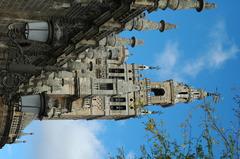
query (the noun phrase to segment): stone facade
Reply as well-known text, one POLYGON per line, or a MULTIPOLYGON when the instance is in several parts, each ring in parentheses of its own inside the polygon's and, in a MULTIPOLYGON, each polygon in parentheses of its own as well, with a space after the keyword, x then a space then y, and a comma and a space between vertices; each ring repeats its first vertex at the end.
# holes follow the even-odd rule
POLYGON ((145 42, 134 37, 128 38, 122 38, 117 35, 124 30, 136 30, 140 31, 151 30, 158 30, 162 32, 166 30, 175 29, 176 25, 168 23, 163 20, 154 22, 147 19, 146 14, 158 9, 170 9, 174 10, 194 8, 198 11, 214 8, 214 4, 198 0, 121 0, 117 1, 109 0, 39 0, 38 3, 34 0, 19 1, 11 0, 0 2, 0 128, 0 145, 23 142, 18 140, 21 136, 32 134, 23 132, 24 128, 33 120, 74 119, 110 119, 121 120, 154 113, 148 110, 146 106, 151 105, 166 107, 179 103, 187 103, 197 99, 202 99, 212 94, 208 93, 201 89, 195 89, 185 84, 171 80, 156 82, 142 76, 141 72, 147 69, 157 69, 156 67, 134 64, 129 64, 125 61, 129 55, 128 46, 134 47, 145 42))

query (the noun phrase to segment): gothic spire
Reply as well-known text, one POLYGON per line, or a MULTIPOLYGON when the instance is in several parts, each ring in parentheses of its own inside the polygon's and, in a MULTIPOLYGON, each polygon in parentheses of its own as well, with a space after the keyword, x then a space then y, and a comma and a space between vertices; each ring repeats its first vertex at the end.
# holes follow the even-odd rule
POLYGON ((134 66, 136 67, 133 69, 138 70, 149 70, 147 69, 155 70, 153 69, 158 70, 161 68, 158 66, 149 66, 145 65, 135 64, 134 66))
MULTIPOLYGON (((171 10, 189 9, 194 9, 194 8, 199 12, 203 10, 204 9, 211 9, 215 8, 216 5, 213 3, 206 2, 203 0, 159 0, 158 3, 158 8, 164 10, 168 8, 173 9, 171 10)), ((157 6, 155 5, 157 4, 150 0, 144 0, 146 1, 140 0, 135 0, 135 3, 134 1, 133 6, 139 7, 138 6, 151 8, 157 6)))
POLYGON ((141 45, 145 43, 144 42, 143 40, 139 40, 134 37, 130 38, 131 39, 127 38, 123 38, 116 36, 118 35, 112 34, 114 35, 111 35, 103 39, 99 42, 99 45, 108 46, 114 47, 117 46, 129 45, 133 47, 137 45, 141 45))
POLYGON ((17 140, 13 143, 15 144, 22 143, 26 143, 28 141, 22 140, 24 141, 18 140, 17 140))
POLYGON ((22 132, 21 131, 20 136, 28 136, 29 134, 29 136, 34 134, 32 133, 26 133, 22 132))
POLYGON ((160 111, 152 111, 145 109, 141 109, 138 113, 138 115, 142 115, 140 116, 147 115, 158 114, 162 114, 161 113, 160 111))
POLYGON ((178 83, 174 81, 173 80, 174 97, 174 103, 180 103, 178 102, 186 103, 191 102, 195 100, 199 100, 203 99, 208 96, 208 93, 205 91, 201 89, 196 89, 191 87, 187 85, 182 83, 178 83))
POLYGON ((199 12, 203 10, 204 9, 211 9, 215 8, 215 4, 213 3, 206 2, 203 0, 170 0, 172 1, 164 0, 160 0, 159 3, 159 8, 165 10, 163 9, 169 8, 173 10, 187 9, 191 9, 194 8, 199 12))
POLYGON ((163 20, 162 20, 159 22, 155 22, 142 18, 136 18, 132 20, 126 24, 125 28, 128 30, 132 30, 134 29, 139 31, 146 30, 158 30, 162 32, 166 30, 168 30, 176 28, 176 25, 168 23, 167 23, 163 20))
POLYGON ((174 24, 167 23, 163 20, 160 21, 160 26, 159 30, 162 32, 166 30, 175 29, 176 27, 176 25, 174 24))

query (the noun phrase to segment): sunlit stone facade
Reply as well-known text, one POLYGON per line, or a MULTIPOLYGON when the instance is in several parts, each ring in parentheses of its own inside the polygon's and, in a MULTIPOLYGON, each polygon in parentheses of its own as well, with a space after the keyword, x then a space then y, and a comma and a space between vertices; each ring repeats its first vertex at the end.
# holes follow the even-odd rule
POLYGON ((142 76, 141 72, 147 69, 158 69, 158 67, 134 64, 129 64, 125 61, 129 55, 128 47, 135 47, 145 42, 134 37, 127 38, 119 37, 119 33, 125 30, 136 30, 140 31, 155 30, 164 31, 176 28, 176 25, 160 20, 156 22, 147 19, 147 14, 159 9, 164 10, 168 8, 173 10, 188 9, 195 9, 199 12, 205 9, 215 8, 215 4, 209 3, 202 0, 120 0, 38 0, 2 0, 0 4, 0 126, 0 148, 7 144, 25 142, 17 139, 24 135, 32 135, 32 133, 23 133, 24 128, 33 120, 74 119, 113 119, 118 120, 132 118, 142 115, 155 113, 148 110, 146 106, 151 105, 166 107, 180 103, 187 103, 197 99, 202 99, 212 94, 208 93, 201 89, 195 89, 185 84, 171 80, 156 82, 142 76))

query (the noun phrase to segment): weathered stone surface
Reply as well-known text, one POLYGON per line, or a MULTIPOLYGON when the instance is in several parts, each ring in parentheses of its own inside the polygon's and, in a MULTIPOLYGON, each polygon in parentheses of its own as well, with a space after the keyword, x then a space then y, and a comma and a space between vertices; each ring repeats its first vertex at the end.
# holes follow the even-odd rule
POLYGON ((89 120, 96 119, 126 119, 143 115, 156 113, 146 109, 146 105, 159 105, 165 107, 180 103, 186 103, 204 98, 212 94, 200 89, 194 89, 184 84, 171 80, 160 82, 154 82, 147 78, 142 77, 141 72, 147 69, 158 69, 158 67, 126 63, 126 59, 130 56, 127 46, 136 46, 144 43, 136 38, 123 38, 117 35, 124 30, 158 30, 163 31, 176 28, 176 25, 168 23, 164 21, 154 22, 145 17, 146 11, 151 12, 157 8, 164 9, 169 8, 175 10, 193 8, 199 10, 215 8, 214 4, 205 2, 201 0, 161 0, 157 1, 145 0, 126 1, 122 0, 75 0, 71 1, 65 0, 1 0, 0 5, 0 147, 13 143, 26 143, 17 139, 23 136, 32 134, 23 132, 24 128, 33 120, 74 119, 85 119, 89 120))

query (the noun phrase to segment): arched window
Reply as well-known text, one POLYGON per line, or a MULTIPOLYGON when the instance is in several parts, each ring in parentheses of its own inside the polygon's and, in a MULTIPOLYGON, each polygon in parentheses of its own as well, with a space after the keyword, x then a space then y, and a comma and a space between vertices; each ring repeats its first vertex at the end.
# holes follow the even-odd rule
POLYGON ((163 96, 165 94, 165 90, 162 88, 154 88, 150 90, 154 93, 155 96, 163 96))

